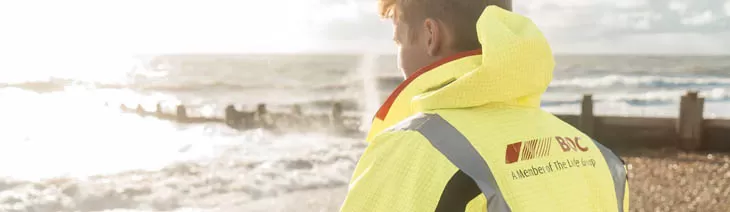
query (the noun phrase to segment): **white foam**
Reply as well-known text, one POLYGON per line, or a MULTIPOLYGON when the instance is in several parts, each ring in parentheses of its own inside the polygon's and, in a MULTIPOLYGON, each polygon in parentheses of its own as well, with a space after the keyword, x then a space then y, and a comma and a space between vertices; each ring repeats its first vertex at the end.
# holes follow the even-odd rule
MULTIPOLYGON (((666 89, 667 90, 635 91, 610 91, 593 94, 594 105, 596 114, 607 115, 627 115, 650 116, 660 116, 664 117, 677 115, 680 100, 682 96, 686 94, 687 90, 679 89, 666 89)), ((579 114, 582 95, 578 93, 556 92, 548 92, 543 97, 543 108, 551 112, 562 114, 579 114)), ((705 113, 708 117, 730 117, 730 111, 722 109, 722 105, 730 105, 730 91, 725 88, 711 88, 698 91, 700 96, 705 99, 705 113)))
POLYGON ((227 147, 219 147, 220 156, 198 161, 179 162, 157 171, 133 171, 115 174, 82 178, 60 178, 31 182, 22 182, 11 180, 0 181, 0 208, 8 209, 14 207, 23 212, 32 207, 37 211, 96 211, 112 209, 133 209, 149 211, 168 211, 183 208, 197 208, 210 209, 227 204, 236 204, 301 190, 323 188, 346 185, 364 144, 346 139, 337 139, 323 135, 263 136, 259 133, 253 132, 251 136, 265 138, 247 145, 239 145, 231 144, 227 147), (278 147, 266 149, 266 152, 259 152, 264 149, 246 149, 264 142, 279 143, 278 147), (285 152, 276 150, 285 146, 295 146, 285 152), (250 154, 256 150, 258 154, 250 154))
POLYGON ((675 76, 653 76, 649 75, 643 76, 615 75, 606 75, 608 76, 592 77, 577 77, 566 79, 556 79, 551 83, 551 87, 592 88, 623 86, 636 87, 676 87, 716 85, 730 85, 730 78, 726 78, 705 76, 689 76, 685 77, 675 76))
POLYGON ((375 75, 378 73, 375 73, 374 67, 376 63, 377 55, 371 54, 367 54, 362 57, 359 67, 358 65, 358 70, 361 75, 363 84, 363 92, 364 96, 360 99, 363 110, 363 114, 361 118, 361 126, 360 130, 367 131, 370 124, 376 112, 380 106, 381 102, 379 98, 378 84, 375 75))
POLYGON ((298 190, 346 185, 364 144, 360 140, 317 134, 276 135, 259 130, 239 132, 217 124, 203 125, 180 125, 154 119, 122 114, 112 108, 104 108, 88 94, 71 92, 43 94, 14 90, 3 90, 4 104, 0 105, 0 129, 11 129, 0 135, 0 176, 5 176, 0 181, 0 211, 100 211, 116 209, 130 209, 142 211, 177 211, 210 209, 234 201, 243 202, 298 190))

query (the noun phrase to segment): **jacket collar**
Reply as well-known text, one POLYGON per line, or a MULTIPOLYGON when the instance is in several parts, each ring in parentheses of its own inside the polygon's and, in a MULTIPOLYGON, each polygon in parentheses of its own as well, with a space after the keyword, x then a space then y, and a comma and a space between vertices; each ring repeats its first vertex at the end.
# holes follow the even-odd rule
POLYGON ((376 113, 375 118, 382 120, 385 120, 395 100, 406 87, 413 87, 421 91, 425 91, 434 86, 441 84, 450 80, 448 77, 457 77, 472 70, 463 68, 465 66, 472 67, 477 67, 481 61, 480 59, 470 60, 465 58, 476 56, 481 56, 482 52, 481 48, 476 50, 462 52, 446 57, 420 69, 409 76, 406 80, 399 84, 386 100, 376 113))

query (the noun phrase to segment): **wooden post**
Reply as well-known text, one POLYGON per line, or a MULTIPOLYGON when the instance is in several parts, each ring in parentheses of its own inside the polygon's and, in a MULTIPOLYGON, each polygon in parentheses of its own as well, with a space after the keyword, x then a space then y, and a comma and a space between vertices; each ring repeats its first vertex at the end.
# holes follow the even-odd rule
POLYGON ((143 108, 139 103, 136 108, 136 113, 141 114, 143 114, 145 112, 143 108))
POLYGON ((267 113, 267 109, 265 104, 261 103, 262 104, 258 104, 257 107, 257 113, 261 114, 265 114, 267 113))
POLYGON ((273 129, 274 125, 273 121, 268 113, 267 109, 265 104, 261 103, 262 104, 258 104, 257 109, 255 114, 257 123, 257 127, 260 127, 266 129, 273 129))
POLYGON ((302 114, 302 110, 300 105, 296 104, 292 106, 292 115, 297 116, 301 116, 302 114))
POLYGON ((332 129, 338 132, 342 131, 344 127, 342 116, 343 115, 343 111, 341 103, 338 102, 333 104, 333 107, 332 112, 330 118, 330 125, 332 129))
POLYGON ((156 106, 156 111, 155 111, 158 116, 163 114, 162 107, 160 103, 157 103, 156 106))
POLYGON ((304 129, 304 125, 306 125, 303 121, 303 115, 302 110, 300 105, 296 104, 295 103, 292 107, 292 112, 288 119, 288 126, 298 131, 302 131, 304 129))
POLYGON ((679 116, 677 124, 677 130, 679 146, 681 149, 690 151, 702 149, 703 145, 702 137, 703 131, 702 127, 703 119, 703 114, 704 98, 698 98, 698 93, 695 91, 691 91, 681 97, 679 116))
POLYGON ((590 137, 595 139, 595 117, 593 111, 593 102, 591 94, 584 94, 582 101, 582 105, 579 124, 581 131, 590 137))
POLYGON ((255 117, 256 113, 254 112, 249 112, 243 111, 238 113, 239 117, 239 118, 241 121, 241 127, 240 125, 239 129, 252 129, 256 127, 255 117))
POLYGON ((237 112, 238 112, 235 107, 234 105, 229 105, 225 108, 224 113, 224 120, 225 124, 233 128, 234 128, 238 127, 240 119, 237 112))
POLYGON ((187 114, 186 107, 183 105, 178 105, 176 108, 176 113, 178 122, 179 121, 186 121, 188 117, 187 118, 187 114))

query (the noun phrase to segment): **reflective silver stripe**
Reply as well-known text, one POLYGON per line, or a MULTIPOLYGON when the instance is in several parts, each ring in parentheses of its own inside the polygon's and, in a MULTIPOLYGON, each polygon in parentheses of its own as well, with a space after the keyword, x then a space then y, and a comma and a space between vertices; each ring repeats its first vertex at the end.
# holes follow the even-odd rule
POLYGON ((607 163, 613 179, 618 206, 618 212, 624 212, 623 204, 625 193, 625 185, 627 178, 627 174, 624 168, 624 162, 616 155, 609 149, 594 140, 594 142, 601 152, 607 163))
POLYGON ((464 135, 455 128, 440 116, 436 114, 425 114, 421 113, 414 116, 389 129, 388 131, 416 131, 423 135, 429 142, 456 166, 474 180, 487 199, 487 211, 492 212, 510 212, 511 210, 504 198, 488 165, 485 161, 464 135))

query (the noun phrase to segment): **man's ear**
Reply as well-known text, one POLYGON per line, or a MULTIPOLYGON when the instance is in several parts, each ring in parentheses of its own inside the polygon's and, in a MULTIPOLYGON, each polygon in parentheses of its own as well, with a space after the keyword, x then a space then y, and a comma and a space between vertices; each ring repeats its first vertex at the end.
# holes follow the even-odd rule
POLYGON ((438 55, 439 51, 441 50, 441 46, 443 42, 443 31, 439 22, 431 18, 427 18, 424 22, 424 26, 423 26, 425 37, 427 39, 423 39, 426 45, 426 51, 429 56, 434 56, 438 55))

